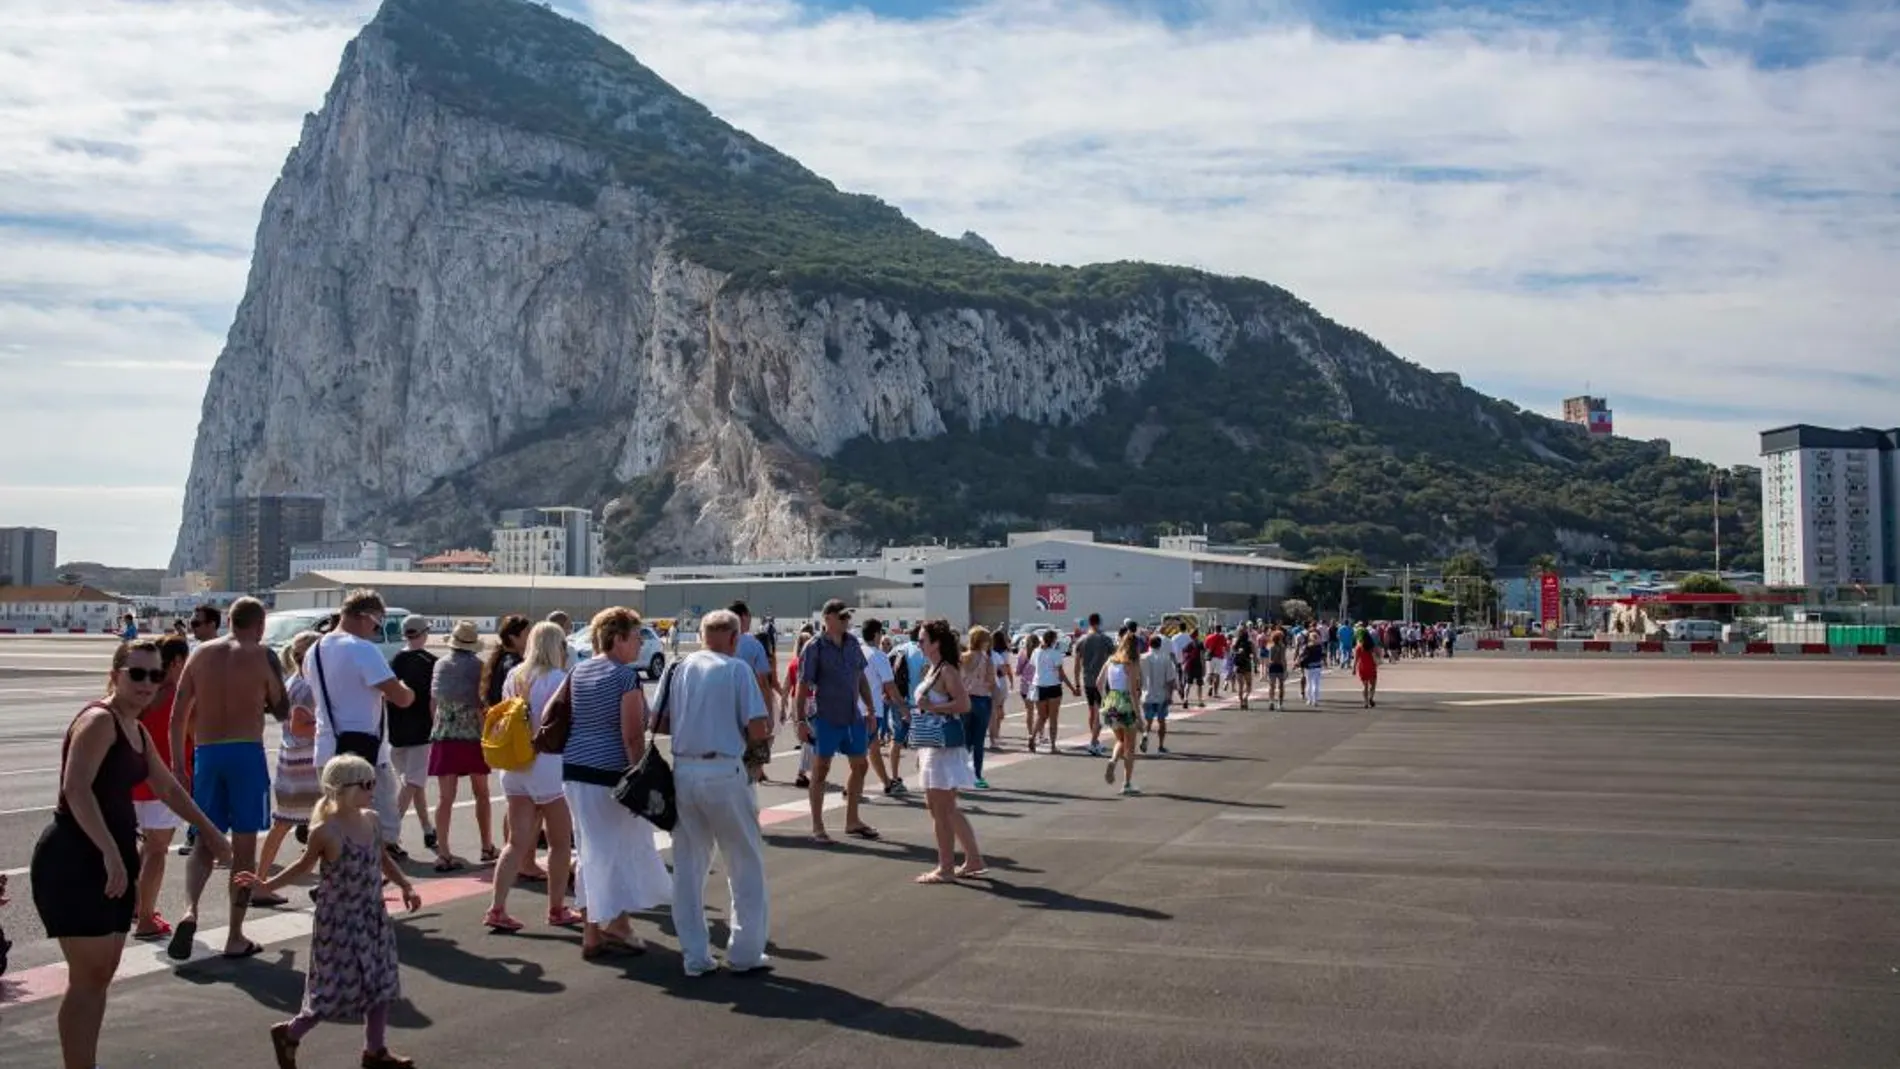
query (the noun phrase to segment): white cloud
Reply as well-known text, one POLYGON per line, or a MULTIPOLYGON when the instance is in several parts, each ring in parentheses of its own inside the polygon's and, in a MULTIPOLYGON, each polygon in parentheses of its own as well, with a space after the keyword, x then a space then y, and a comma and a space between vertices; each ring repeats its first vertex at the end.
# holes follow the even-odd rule
MULTIPOLYGON (((584 13, 682 90, 846 188, 876 193, 946 234, 975 228, 1012 256, 1061 262, 1142 257, 1273 280, 1407 356, 1547 412, 1587 382, 1619 408, 1618 429, 1726 462, 1751 459, 1757 430, 1773 421, 1895 422, 1900 319, 1900 16, 1884 4, 1814 5, 1697 0, 1683 13, 1639 26, 1489 12, 1458 4, 1391 15, 1389 36, 1350 35, 1305 21, 1298 3, 1199 3, 1195 20, 1167 22, 1141 8, 1075 0, 1000 0, 921 22, 806 10, 787 0, 591 0, 584 13)), ((125 563, 157 563, 168 555, 176 499, 126 498, 137 524, 101 519, 101 495, 47 491, 54 484, 182 485, 204 377, 243 286, 244 257, 264 194, 332 76, 342 45, 373 9, 369 0, 23 0, 0 14, 0 376, 0 422, 26 434, 29 473, 0 487, 0 523, 37 516, 125 563)))

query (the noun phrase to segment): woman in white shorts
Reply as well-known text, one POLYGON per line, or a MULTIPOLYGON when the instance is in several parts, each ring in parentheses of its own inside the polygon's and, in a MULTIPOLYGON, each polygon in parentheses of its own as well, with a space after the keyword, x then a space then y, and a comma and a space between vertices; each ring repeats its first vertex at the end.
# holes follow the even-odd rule
MULTIPOLYGON (((565 904, 573 847, 573 823, 563 793, 563 754, 537 753, 534 763, 526 769, 499 773, 511 832, 495 865, 491 903, 483 923, 493 931, 516 932, 524 926, 505 911, 508 894, 525 862, 533 861, 537 825, 544 822, 548 841, 548 924, 558 926, 578 925, 583 918, 565 904)), ((539 728, 542 711, 567 678, 568 651, 565 631, 556 623, 544 622, 536 624, 528 634, 524 661, 507 676, 501 694, 503 698, 521 697, 527 701, 531 731, 539 728)))

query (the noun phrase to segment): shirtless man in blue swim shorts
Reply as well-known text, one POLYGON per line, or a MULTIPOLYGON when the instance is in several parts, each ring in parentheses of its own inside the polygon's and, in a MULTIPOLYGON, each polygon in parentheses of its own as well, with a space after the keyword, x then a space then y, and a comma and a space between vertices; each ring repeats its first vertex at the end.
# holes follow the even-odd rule
MULTIPOLYGON (((262 642, 266 613, 261 602, 247 596, 234 602, 229 610, 230 635, 202 643, 188 658, 177 690, 171 726, 174 770, 210 821, 229 836, 233 854, 231 872, 252 872, 256 866, 256 835, 269 830, 272 804, 269 769, 262 738, 266 711, 281 720, 289 708, 283 682, 262 642), (186 735, 196 736, 190 778, 186 778, 184 756, 186 735)), ((187 911, 174 928, 166 953, 177 961, 189 958, 198 923, 199 903, 213 869, 213 857, 201 839, 186 867, 187 911)), ((249 892, 232 886, 229 930, 223 956, 239 959, 257 954, 263 948, 246 938, 241 927, 251 899, 249 892)))

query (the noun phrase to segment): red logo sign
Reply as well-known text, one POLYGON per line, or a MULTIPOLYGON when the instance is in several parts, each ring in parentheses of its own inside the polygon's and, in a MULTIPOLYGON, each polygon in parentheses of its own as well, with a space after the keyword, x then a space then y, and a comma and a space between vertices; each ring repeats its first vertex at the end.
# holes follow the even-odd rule
POLYGON ((1540 615, 1547 633, 1554 631, 1560 624, 1562 619, 1561 586, 1560 576, 1554 572, 1544 572, 1540 580, 1541 610, 1540 615))
POLYGON ((1068 611, 1068 601, 1065 584, 1046 584, 1036 586, 1036 603, 1038 611, 1048 612, 1053 611, 1068 611))

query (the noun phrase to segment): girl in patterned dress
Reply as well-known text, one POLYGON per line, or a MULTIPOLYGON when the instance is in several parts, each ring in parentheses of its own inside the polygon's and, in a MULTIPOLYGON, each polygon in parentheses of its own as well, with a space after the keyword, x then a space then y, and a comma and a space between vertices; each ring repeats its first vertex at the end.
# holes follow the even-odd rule
POLYGON ((312 893, 316 903, 305 992, 300 1013, 270 1029, 278 1069, 294 1069, 300 1040, 320 1021, 364 1018, 366 1040, 361 1062, 365 1069, 412 1069, 414 1061, 388 1052, 385 1036, 389 1006, 400 994, 396 936, 380 889, 383 878, 399 886, 407 909, 420 909, 421 901, 410 881, 383 848, 377 819, 370 809, 376 782, 376 770, 360 757, 343 753, 327 762, 321 775, 322 795, 311 816, 308 846, 296 863, 275 877, 260 880, 255 873, 237 873, 233 885, 270 891, 301 877, 322 861, 321 879, 312 893))

